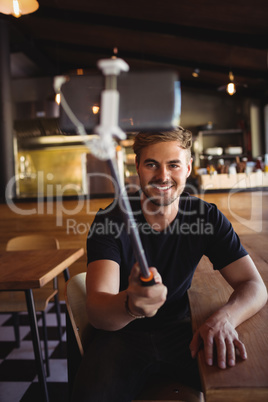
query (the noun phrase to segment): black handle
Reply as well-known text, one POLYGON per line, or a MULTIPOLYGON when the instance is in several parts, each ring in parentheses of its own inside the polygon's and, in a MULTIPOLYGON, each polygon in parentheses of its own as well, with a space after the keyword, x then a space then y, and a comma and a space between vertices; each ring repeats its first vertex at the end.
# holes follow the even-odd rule
POLYGON ((147 277, 143 276, 141 273, 140 278, 142 285, 143 286, 151 286, 155 284, 156 283, 154 277, 153 273, 149 270, 150 275, 147 277))

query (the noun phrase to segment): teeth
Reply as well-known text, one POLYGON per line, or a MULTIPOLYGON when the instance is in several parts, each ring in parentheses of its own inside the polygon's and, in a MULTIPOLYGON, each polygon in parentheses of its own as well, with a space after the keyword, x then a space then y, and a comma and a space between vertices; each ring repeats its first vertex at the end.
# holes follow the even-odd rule
POLYGON ((170 186, 153 186, 156 188, 160 190, 166 190, 172 187, 170 186))

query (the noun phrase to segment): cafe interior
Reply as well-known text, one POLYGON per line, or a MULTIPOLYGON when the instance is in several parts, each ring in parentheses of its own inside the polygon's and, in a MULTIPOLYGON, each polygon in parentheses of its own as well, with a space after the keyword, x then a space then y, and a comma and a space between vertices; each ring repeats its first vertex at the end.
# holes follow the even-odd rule
MULTIPOLYGON (((220 1, 202 0, 130 1, 6 0, 0 2, 0 162, 1 166, 0 205, 1 220, 0 241, 1 270, 0 293, 0 401, 6 402, 44 400, 68 401, 76 364, 83 353, 84 335, 90 329, 85 317, 83 321, 85 292, 78 301, 78 290, 83 293, 87 263, 86 248, 87 235, 98 209, 107 207, 118 194, 120 186, 130 192, 140 187, 132 147, 136 133, 141 129, 164 125, 165 118, 173 126, 180 125, 193 133, 192 157, 194 166, 185 188, 190 194, 217 205, 229 220, 256 264, 266 285, 268 281, 267 250, 268 210, 268 4, 266 0, 231 0, 220 1), (100 67, 100 60, 121 64, 117 73, 113 73, 118 85, 120 105, 118 124, 122 133, 111 142, 117 171, 116 181, 109 163, 93 147, 101 137, 98 130, 105 109, 101 96, 112 74, 100 67), (81 134, 70 113, 79 117, 86 130, 81 134), (165 98, 165 78, 174 91, 165 98), (63 103, 64 95, 72 113, 66 111, 63 103), (63 85, 57 87, 58 77, 63 78, 63 85), (135 122, 142 115, 140 124, 135 122)), ((198 358, 204 393, 198 394, 180 384, 161 381, 145 390, 138 400, 224 401, 268 401, 268 358, 268 316, 266 307, 241 328, 244 338, 255 344, 254 356, 241 371, 212 372, 205 367, 201 354, 198 358), (257 337, 256 328, 263 331, 261 337, 257 337)), ((217 277, 206 261, 193 278, 193 289, 189 294, 194 329, 213 307, 217 277), (203 310, 195 307, 199 302, 203 310)), ((216 294, 223 303, 230 293, 228 288, 216 294)))

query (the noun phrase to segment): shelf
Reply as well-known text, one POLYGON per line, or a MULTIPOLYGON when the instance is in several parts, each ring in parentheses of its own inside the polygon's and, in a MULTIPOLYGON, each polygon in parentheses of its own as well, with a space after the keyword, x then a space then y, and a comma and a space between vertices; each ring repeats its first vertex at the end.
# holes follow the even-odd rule
POLYGON ((235 134, 239 134, 243 133, 243 130, 239 129, 221 129, 217 130, 202 130, 197 134, 206 135, 214 135, 212 136, 218 135, 235 134))
POLYGON ((195 161, 196 165, 202 168, 206 161, 214 160, 215 161, 222 159, 234 161, 237 157, 241 158, 246 157, 247 143, 245 134, 243 130, 239 129, 227 129, 225 130, 211 130, 199 131, 194 146, 195 161), (212 155, 208 152, 210 148, 221 148, 223 153, 220 155, 212 155), (234 147, 239 148, 239 153, 230 154, 225 152, 226 148, 234 147))
POLYGON ((200 154, 200 159, 235 159, 237 157, 242 158, 248 156, 245 154, 228 154, 216 155, 200 154))
POLYGON ((263 187, 268 187, 268 173, 262 172, 254 172, 249 174, 244 173, 230 174, 224 174, 202 175, 198 176, 199 186, 202 191, 222 189, 241 189, 263 187))

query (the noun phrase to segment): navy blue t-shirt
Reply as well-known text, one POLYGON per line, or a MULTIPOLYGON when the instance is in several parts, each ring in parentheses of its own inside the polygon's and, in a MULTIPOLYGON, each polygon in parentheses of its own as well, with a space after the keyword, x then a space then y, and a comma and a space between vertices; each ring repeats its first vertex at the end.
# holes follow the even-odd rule
MULTIPOLYGON (((180 320, 189 315, 189 311, 187 291, 190 287, 193 275, 198 264, 203 255, 207 256, 213 264, 214 269, 220 269, 247 254, 231 224, 215 205, 204 201, 187 193, 183 193, 180 197, 178 214, 173 222, 162 232, 156 231, 147 223, 141 210, 140 196, 138 192, 133 196, 129 198, 149 266, 156 267, 162 277, 163 282, 168 288, 167 300, 154 317, 141 320, 135 320, 128 325, 129 328, 138 329, 160 328, 167 323, 176 319, 180 320)), ((127 228, 124 222, 118 202, 116 200, 105 209, 98 212, 89 232, 87 244, 88 263, 96 260, 107 259, 117 262, 120 266, 120 290, 126 289, 128 285, 128 279, 131 269, 135 262, 135 258, 127 228)))

